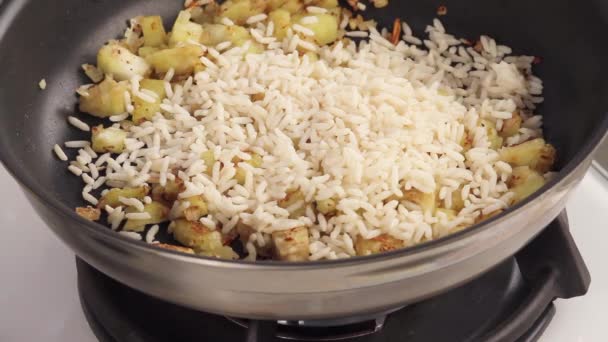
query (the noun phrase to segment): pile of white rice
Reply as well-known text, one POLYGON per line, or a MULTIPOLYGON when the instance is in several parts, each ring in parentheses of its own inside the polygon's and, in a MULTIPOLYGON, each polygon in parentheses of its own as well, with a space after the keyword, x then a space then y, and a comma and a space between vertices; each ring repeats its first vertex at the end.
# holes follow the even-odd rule
MULTIPOLYGON (((272 37, 272 28, 259 21, 251 32, 253 37, 268 48, 263 54, 244 54, 248 46, 234 47, 227 42, 208 49, 201 61, 208 67, 181 85, 169 83, 171 75, 166 78, 168 95, 161 107, 166 115, 157 114, 153 120, 130 128, 125 152, 118 156, 97 155, 83 142, 68 142, 68 146, 81 148, 79 158, 69 166, 86 181, 83 197, 95 205, 97 201, 90 192, 104 185, 118 187, 160 183, 178 177, 184 181, 186 189, 179 198, 202 195, 208 203, 210 214, 201 221, 228 234, 240 221, 256 230, 248 244, 249 258, 256 259, 255 248, 270 243, 272 232, 302 226, 309 227, 311 260, 343 258, 355 255, 354 240, 388 234, 411 245, 445 235, 458 226, 472 224, 477 217, 506 207, 511 196, 505 183, 511 172, 511 166, 498 160, 498 153, 490 147, 486 130, 476 126, 480 118, 495 122, 498 129, 518 109, 525 119, 521 132, 506 142, 510 145, 542 135, 540 117, 531 115, 537 103, 542 102, 542 82, 531 74, 532 56, 506 57, 512 50, 487 37, 481 37, 481 54, 446 32, 438 19, 427 30, 430 39, 422 41, 413 36, 407 24, 403 24, 404 40, 394 45, 384 38, 386 32, 354 32, 346 35, 369 38, 357 44, 340 42, 331 47, 318 47, 301 38, 308 32, 290 33, 282 43, 272 37), (453 221, 440 213, 423 212, 416 204, 385 200, 408 189, 438 193, 442 208, 451 208, 452 192, 458 191, 466 203, 453 221), (294 205, 306 205, 306 216, 294 219, 276 203, 296 188, 303 192, 306 201, 294 205), (337 198, 339 213, 332 217, 316 214, 311 201, 337 198), (206 175, 201 153, 212 149, 217 159, 210 176, 206 175), (263 167, 255 168, 244 162, 234 165, 235 156, 246 162, 252 152, 263 156, 263 167), (295 50, 299 47, 315 51, 322 57, 313 63, 295 50), (464 154, 461 144, 466 129, 473 135, 473 148, 464 154), (246 169, 246 181, 241 187, 234 178, 237 166, 246 169)), ((124 210, 108 208, 112 225, 116 228, 125 217, 124 210)), ((185 206, 176 203, 171 213, 175 218, 185 206)), ((138 94, 138 80, 132 80, 134 94, 138 94)))

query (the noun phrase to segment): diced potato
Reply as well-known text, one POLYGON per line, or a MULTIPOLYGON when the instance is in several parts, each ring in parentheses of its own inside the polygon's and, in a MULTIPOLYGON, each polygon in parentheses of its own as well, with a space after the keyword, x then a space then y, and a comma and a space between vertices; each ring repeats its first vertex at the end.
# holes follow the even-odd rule
POLYGON ((463 151, 462 152, 464 153, 471 149, 473 145, 473 137, 471 133, 466 130, 465 131, 463 135, 462 140, 459 144, 463 147, 463 151))
MULTIPOLYGON (((159 202, 152 202, 144 205, 144 212, 150 214, 150 219, 128 219, 124 226, 124 230, 129 231, 141 232, 144 231, 146 225, 157 224, 167 221, 170 209, 159 202)), ((126 211, 128 213, 137 212, 133 207, 129 207, 126 211)))
POLYGON ((460 212, 464 207, 464 201, 462 198, 462 188, 460 188, 452 192, 452 202, 451 209, 457 212, 460 212))
POLYGON ((97 65, 105 74, 110 75, 115 79, 119 81, 128 80, 136 76, 140 76, 144 77, 150 73, 150 66, 145 59, 136 55, 126 48, 116 43, 111 43, 102 47, 99 51, 97 57, 97 65))
POLYGON ((309 51, 304 54, 304 55, 308 57, 308 60, 312 63, 313 63, 319 60, 319 55, 317 53, 310 51, 309 51))
POLYGON ((192 73, 197 65, 201 65, 200 58, 204 53, 200 46, 192 45, 187 45, 185 46, 161 50, 150 55, 146 59, 153 67, 157 74, 166 74, 170 69, 174 69, 176 75, 186 75, 192 73))
POLYGON ((475 221, 475 223, 479 223, 489 219, 498 215, 502 213, 504 211, 501 209, 499 209, 488 214, 484 215, 483 214, 477 217, 475 221))
POLYGON ((204 162, 206 167, 205 173, 211 176, 213 167, 216 161, 213 151, 209 150, 201 153, 201 158, 204 162))
POLYGON ((363 256, 381 253, 390 251, 405 247, 405 242, 401 240, 395 238, 387 234, 384 234, 379 236, 372 239, 366 239, 359 237, 355 244, 355 250, 358 256, 363 256))
POLYGON ((235 259, 239 256, 229 247, 223 245, 223 240, 221 234, 217 231, 210 230, 199 222, 190 222, 183 219, 180 219, 173 221, 172 226, 173 235, 175 239, 184 245, 193 248, 197 254, 225 259, 235 259))
POLYGON ((277 39, 281 40, 285 38, 287 31, 291 25, 291 16, 290 12, 284 9, 278 9, 269 13, 269 19, 273 22, 274 28, 274 35, 277 39))
POLYGON ((92 136, 91 140, 92 142, 91 147, 95 152, 104 153, 108 152, 115 153, 122 153, 124 149, 125 145, 125 140, 127 136, 127 132, 123 131, 122 129, 113 127, 103 128, 103 124, 92 128, 92 136))
POLYGON ((200 38, 201 43, 207 46, 213 46, 226 41, 231 41, 234 45, 239 46, 251 38, 249 32, 244 27, 236 25, 231 26, 227 26, 220 24, 205 24, 203 33, 200 38))
POLYGON ((195 196, 184 199, 190 203, 188 208, 184 210, 184 217, 189 221, 197 221, 202 217, 208 214, 208 210, 207 205, 203 197, 199 195, 200 196, 195 196))
POLYGON ((90 207, 92 206, 89 206, 85 207, 77 207, 75 211, 80 216, 90 221, 96 221, 100 219, 101 214, 101 210, 98 208, 90 207))
POLYGON ((264 12, 267 4, 267 0, 228 0, 221 4, 220 9, 220 16, 228 18, 238 25, 243 25, 249 17, 259 14, 264 12))
POLYGON ((510 119, 504 120, 501 130, 498 134, 504 138, 510 137, 518 133, 522 123, 522 119, 521 115, 517 112, 514 112, 512 118, 510 119))
POLYGON ((299 24, 310 29, 314 32, 314 39, 320 46, 332 43, 337 40, 338 36, 338 18, 330 14, 314 14, 315 17, 317 17, 318 21, 312 24, 304 24, 300 21, 303 16, 299 16, 298 20, 299 24))
POLYGON ((330 9, 338 7, 339 3, 338 4, 338 0, 315 0, 317 1, 313 1, 314 6, 330 9))
POLYGON ((159 47, 165 44, 167 40, 167 36, 162 20, 161 16, 149 16, 141 18, 140 23, 143 32, 144 44, 145 47, 159 47))
POLYGON ((120 197, 129 198, 135 198, 141 200, 148 195, 149 187, 145 186, 139 186, 141 187, 129 188, 112 188, 103 196, 101 198, 98 205, 99 208, 103 208, 107 205, 114 208, 123 205, 119 200, 120 197))
POLYGON ((502 147, 503 143, 503 140, 501 136, 499 136, 498 132, 497 132, 495 124, 487 120, 482 120, 481 125, 486 128, 488 140, 490 143, 490 148, 496 150, 502 147))
POLYGON ((272 238, 274 246, 274 254, 277 259, 285 261, 304 261, 308 260, 309 254, 309 235, 307 227, 299 227, 284 231, 276 231, 272 233, 272 238))
POLYGON ((84 72, 89 79, 95 83, 101 82, 104 78, 103 70, 102 72, 99 68, 90 64, 84 64, 81 66, 84 72))
POLYGON ((168 244, 160 243, 155 243, 152 245, 165 249, 167 249, 188 254, 193 254, 195 253, 193 249, 191 248, 180 246, 168 244))
POLYGON ((128 88, 126 84, 116 82, 111 77, 107 77, 100 83, 87 89, 88 96, 81 96, 79 99, 79 110, 97 117, 104 118, 121 114, 126 112, 126 107, 124 95, 128 88))
POLYGON ((554 147, 547 143, 541 138, 530 140, 519 145, 504 148, 500 150, 500 159, 514 166, 528 166, 532 169, 541 173, 545 173, 551 170, 555 161, 556 156, 556 152, 554 147))
POLYGON ((142 46, 144 47, 139 48, 138 53, 139 56, 145 58, 150 55, 160 50, 160 48, 156 47, 142 46))
POLYGON ((278 202, 278 205, 282 208, 290 210, 290 218, 295 219, 304 216, 306 211, 305 198, 301 191, 297 190, 298 191, 294 191, 288 192, 286 197, 278 202), (298 202, 302 203, 298 206, 294 207, 298 202))
POLYGON ((175 180, 167 180, 167 181, 164 187, 159 184, 155 185, 152 190, 152 196, 155 201, 164 201, 169 203, 173 203, 178 197, 179 193, 181 193, 184 189, 183 181, 179 178, 176 177, 175 180))
POLYGON ((512 201, 514 203, 520 202, 531 195, 542 187, 547 182, 542 175, 526 166, 521 166, 513 169, 512 175, 507 184, 510 191, 514 193, 512 201))
POLYGON ((191 41, 198 42, 200 39, 203 32, 203 27, 196 23, 190 21, 191 15, 189 11, 181 11, 178 16, 174 24, 170 37, 169 42, 170 46, 174 46, 180 42, 185 43, 191 41))
POLYGON ((335 200, 334 200, 330 198, 328 199, 316 201, 316 207, 319 212, 325 215, 327 215, 335 213, 337 204, 335 200))
POLYGON ((280 8, 285 4, 287 0, 268 0, 267 10, 269 11, 273 11, 280 8))
POLYGON ((288 0, 280 7, 288 11, 293 14, 300 12, 304 9, 304 5, 302 1, 303 0, 288 0))
POLYGON ((201 8, 202 7, 197 7, 190 9, 193 21, 199 24, 203 24, 212 23, 219 19, 220 6, 215 0, 205 6, 201 8))
MULTIPOLYGON (((246 161, 246 163, 247 163, 255 168, 257 168, 261 167, 263 162, 262 158, 259 154, 255 153, 251 153, 251 159, 246 161)), ((244 184, 246 180, 246 170, 240 167, 237 167, 235 178, 240 185, 244 184)))
POLYGON ((436 202, 435 193, 424 193, 416 189, 412 189, 402 192, 404 193, 403 200, 413 203, 419 206, 425 212, 429 212, 434 213, 436 206, 436 202))
POLYGON ((156 113, 161 111, 160 105, 166 96, 165 88, 164 86, 165 82, 162 80, 145 79, 140 82, 140 88, 143 89, 149 90, 155 93, 158 97, 154 103, 145 101, 136 96, 133 97, 134 109, 132 115, 132 119, 135 124, 139 124, 144 121, 151 120, 156 113))

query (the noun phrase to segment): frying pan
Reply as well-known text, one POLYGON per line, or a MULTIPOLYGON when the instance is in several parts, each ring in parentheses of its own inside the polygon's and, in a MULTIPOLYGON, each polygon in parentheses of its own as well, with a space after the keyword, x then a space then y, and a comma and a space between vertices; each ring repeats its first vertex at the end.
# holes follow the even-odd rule
MULTIPOLYGON (((539 110, 544 116, 546 137, 557 149, 559 174, 537 194, 493 219, 451 236, 415 247, 379 255, 336 261, 296 263, 221 261, 164 250, 120 236, 100 224, 87 221, 74 214, 74 208, 82 204, 80 179, 68 175, 64 163, 58 162, 51 152, 53 144, 76 139, 88 139, 87 134, 71 129, 66 123, 66 116, 76 111, 74 89, 86 81, 79 71, 80 64, 94 61, 96 51, 103 42, 122 33, 128 18, 144 14, 159 14, 171 21, 184 2, 180 0, 57 0, 51 1, 7 0, 0 7, 0 159, 20 184, 36 211, 56 234, 85 261, 124 284, 179 305, 220 314, 260 319, 320 319, 377 312, 414 302, 446 290, 477 276, 516 252, 536 235, 563 210, 568 195, 584 175, 591 162, 591 154, 607 132, 608 84, 608 42, 605 35, 608 22, 608 2, 599 0, 538 0, 534 1, 492 0, 392 1, 387 9, 368 11, 381 25, 389 26, 396 16, 408 21, 420 35, 440 4, 448 6, 449 14, 442 19, 450 32, 474 41, 480 34, 487 34, 514 48, 515 53, 541 56, 543 61, 535 70, 545 83, 545 102, 539 110), (49 87, 42 92, 37 85, 41 78, 48 80, 49 87)), ((97 122, 82 115, 91 125, 97 122)))

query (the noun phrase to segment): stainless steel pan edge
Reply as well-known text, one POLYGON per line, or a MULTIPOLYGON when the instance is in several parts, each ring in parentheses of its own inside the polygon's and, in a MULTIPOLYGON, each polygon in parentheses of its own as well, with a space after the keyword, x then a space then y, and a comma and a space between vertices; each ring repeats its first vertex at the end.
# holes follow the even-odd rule
POLYGON ((568 194, 581 180, 591 163, 591 149, 598 145, 602 135, 593 140, 584 158, 557 182, 525 204, 483 225, 473 228, 459 236, 449 237, 429 248, 391 253, 375 258, 361 258, 340 262, 289 264, 271 264, 232 263, 192 257, 149 247, 96 230, 82 229, 66 229, 65 224, 70 218, 57 219, 57 212, 45 205, 38 196, 26 191, 27 195, 37 210, 61 239, 81 257, 96 268, 125 284, 149 294, 177 304, 214 313, 258 319, 319 319, 373 312, 418 301, 458 285, 485 271, 516 252, 537 234, 563 210, 568 194))

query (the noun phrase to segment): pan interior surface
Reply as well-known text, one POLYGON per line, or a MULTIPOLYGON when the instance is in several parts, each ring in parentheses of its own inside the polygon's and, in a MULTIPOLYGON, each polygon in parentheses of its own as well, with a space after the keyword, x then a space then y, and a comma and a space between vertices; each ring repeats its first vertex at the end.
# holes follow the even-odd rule
MULTIPOLYGON (((94 63, 96 51, 107 40, 118 36, 124 31, 127 19, 137 15, 161 14, 170 24, 184 1, 141 0, 135 1, 105 0, 60 0, 49 2, 14 0, 0 4, 0 65, 4 66, 0 78, 0 156, 11 173, 23 184, 46 200, 63 204, 67 212, 82 204, 80 179, 73 177, 51 152, 52 146, 68 140, 88 139, 88 133, 80 132, 66 123, 66 117, 75 113, 77 100, 74 90, 87 81, 80 70, 82 63, 94 63), (42 92, 38 87, 38 82, 44 78, 49 86, 42 92)), ((497 0, 475 1, 393 1, 382 10, 372 8, 367 15, 378 20, 382 26, 390 26, 396 16, 410 23, 418 36, 423 36, 425 26, 431 22, 439 5, 446 5, 449 11, 447 16, 441 18, 448 31, 460 37, 476 40, 482 33, 494 37, 500 43, 513 47, 516 54, 527 54, 541 57, 543 62, 536 66, 535 72, 544 82, 545 103, 538 110, 544 117, 546 138, 558 151, 558 169, 562 168, 574 160, 605 119, 605 110, 608 106, 608 80, 603 63, 608 60, 608 46, 603 43, 608 22, 608 5, 600 0, 576 1, 511 1, 497 0)), ((79 116, 92 125, 98 122, 88 117, 79 116)))

